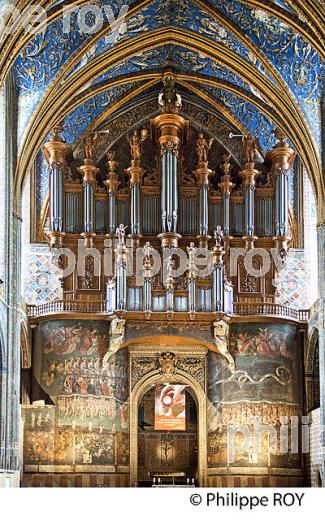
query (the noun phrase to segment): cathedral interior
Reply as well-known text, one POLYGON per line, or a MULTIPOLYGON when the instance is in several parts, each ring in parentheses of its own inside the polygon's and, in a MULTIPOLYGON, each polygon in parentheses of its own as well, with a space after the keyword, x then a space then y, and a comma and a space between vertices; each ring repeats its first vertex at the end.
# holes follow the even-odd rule
MULTIPOLYGON (((323 109, 324 8, 318 0, 122 0, 96 0, 94 12, 86 1, 40 0, 46 16, 33 34, 21 28, 4 34, 0 43, 0 403, 1 407, 0 487, 163 487, 167 486, 230 487, 325 487, 325 353, 324 299, 325 295, 325 226, 322 117, 323 109), (105 13, 103 22, 92 32, 99 13, 105 13), (64 9, 73 6, 67 27, 64 9), (260 427, 259 446, 254 440, 260 427)), ((16 8, 23 12, 29 2, 18 0, 16 8)), ((13 25, 14 10, 4 20, 13 25)), ((1 0, 4 11, 11 1, 1 0)))

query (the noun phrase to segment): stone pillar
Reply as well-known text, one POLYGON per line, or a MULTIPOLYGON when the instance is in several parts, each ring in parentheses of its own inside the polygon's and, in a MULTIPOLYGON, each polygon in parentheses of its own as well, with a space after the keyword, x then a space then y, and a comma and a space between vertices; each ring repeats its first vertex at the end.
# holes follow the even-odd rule
POLYGON ((321 435, 322 457, 323 461, 322 472, 322 477, 323 485, 324 487, 325 471, 325 222, 318 225, 318 269, 319 291, 319 304, 318 317, 319 339, 319 364, 320 386, 320 419, 321 435))
POLYGON ((49 171, 49 194, 50 198, 49 213, 49 224, 50 230, 48 234, 51 247, 61 247, 63 242, 64 232, 64 184, 65 172, 67 165, 66 157, 70 149, 70 147, 64 143, 60 135, 63 130, 59 125, 53 128, 53 136, 42 148, 43 153, 48 165, 49 171))
POLYGON ((96 176, 99 170, 94 164, 92 159, 88 158, 84 158, 84 164, 77 169, 82 174, 84 205, 84 231, 81 235, 85 240, 85 247, 93 247, 95 233, 95 201, 94 192, 96 185, 96 176))
POLYGON ((275 220, 275 235, 274 240, 277 247, 285 256, 288 247, 289 233, 289 197, 288 174, 296 154, 285 141, 285 136, 280 130, 276 130, 276 134, 278 141, 275 147, 271 150, 270 154, 272 161, 272 171, 275 178, 275 210, 274 214, 275 220))
POLYGON ((104 182, 107 189, 108 195, 108 223, 107 227, 109 236, 113 235, 115 232, 117 224, 116 223, 116 196, 120 181, 118 181, 118 176, 115 171, 119 163, 115 159, 115 151, 110 151, 108 155, 108 168, 109 172, 107 178, 104 182))
POLYGON ((0 273, 3 288, 0 303, 0 340, 2 352, 2 366, 1 409, 0 467, 2 470, 19 471, 21 462, 20 457, 20 411, 19 406, 21 361, 20 360, 20 324, 24 317, 21 307, 20 293, 21 289, 20 277, 21 267, 21 238, 20 197, 19 188, 14 192, 15 182, 14 178, 17 153, 17 97, 13 73, 10 71, 5 81, 4 90, 4 156, 1 161, 2 175, 2 188, 4 192, 4 235, 2 239, 4 246, 4 256, 3 261, 4 271, 0 273))

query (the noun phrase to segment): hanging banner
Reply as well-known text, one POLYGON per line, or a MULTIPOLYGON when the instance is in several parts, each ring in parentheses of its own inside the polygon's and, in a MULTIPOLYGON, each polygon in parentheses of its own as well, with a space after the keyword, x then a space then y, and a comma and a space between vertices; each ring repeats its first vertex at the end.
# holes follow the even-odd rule
POLYGON ((163 385, 157 385, 155 389, 155 430, 165 430, 172 431, 177 430, 184 431, 186 428, 185 393, 185 385, 171 384, 167 384, 163 385))

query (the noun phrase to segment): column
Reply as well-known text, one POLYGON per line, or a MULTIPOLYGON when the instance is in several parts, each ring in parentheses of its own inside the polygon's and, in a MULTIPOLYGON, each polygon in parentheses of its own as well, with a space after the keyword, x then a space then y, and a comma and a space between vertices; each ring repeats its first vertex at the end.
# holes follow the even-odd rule
POLYGON ((224 266, 223 257, 225 253, 222 243, 223 239, 223 233, 220 226, 218 226, 214 236, 215 240, 215 245, 212 249, 214 266, 213 275, 213 312, 224 312, 224 266))
POLYGON ((317 234, 318 242, 318 260, 319 300, 318 321, 319 337, 319 364, 320 386, 320 413, 321 435, 321 444, 323 448, 322 463, 325 468, 325 227, 324 202, 321 209, 319 207, 319 214, 322 221, 318 226, 317 234))
POLYGON ((167 265, 166 270, 167 274, 165 283, 166 291, 166 310, 169 315, 173 314, 174 310, 174 291, 175 283, 174 279, 172 275, 172 272, 175 266, 175 263, 171 255, 166 261, 167 265))
POLYGON ((193 242, 191 242, 189 247, 187 247, 187 250, 189 258, 188 269, 187 273, 188 287, 188 308, 189 314, 191 319, 195 319, 194 318, 196 310, 196 267, 195 262, 196 248, 193 242))
POLYGON ((122 224, 120 224, 116 231, 117 243, 115 250, 115 280, 116 302, 116 313, 124 313, 127 308, 127 286, 126 282, 127 260, 127 251, 125 243, 125 231, 126 227, 122 224))
POLYGON ((245 233, 243 237, 247 249, 250 249, 254 247, 254 243, 257 238, 255 235, 255 193, 256 177, 260 174, 255 168, 255 162, 256 146, 255 139, 250 135, 248 135, 243 137, 243 143, 246 160, 244 168, 240 174, 243 179, 244 203, 245 210, 244 229, 245 233))
POLYGON ((64 235, 64 183, 65 171, 67 164, 66 157, 71 148, 64 143, 60 135, 62 131, 61 126, 56 126, 53 130, 53 136, 42 148, 43 153, 48 165, 49 171, 49 193, 50 197, 49 214, 50 215, 49 222, 50 230, 48 234, 51 247, 61 247, 64 235))
POLYGON ((177 180, 178 170, 178 157, 180 144, 185 138, 185 134, 188 127, 188 122, 182 117, 178 113, 181 107, 181 98, 174 85, 175 80, 172 74, 169 72, 164 75, 163 79, 164 87, 159 95, 158 102, 161 113, 152 122, 154 132, 160 147, 161 161, 161 218, 162 232, 159 236, 162 242, 162 247, 177 247, 179 236, 177 232, 178 206, 178 184, 177 180))
POLYGON ((114 234, 117 226, 116 221, 116 196, 120 181, 118 181, 118 176, 115 171, 119 163, 115 159, 115 151, 110 151, 108 154, 108 159, 107 163, 108 167, 108 173, 107 178, 104 182, 107 189, 108 195, 108 224, 107 222, 108 235, 110 236, 114 234))
POLYGON ((285 257, 288 249, 289 231, 289 197, 288 174, 297 153, 285 142, 285 136, 278 128, 275 133, 278 141, 275 147, 271 150, 270 154, 272 161, 272 172, 275 179, 275 210, 274 214, 275 222, 275 235, 274 239, 276 246, 282 255, 285 257))
POLYGON ((223 175, 221 181, 218 185, 220 187, 222 194, 223 223, 223 228, 225 249, 229 249, 229 243, 232 238, 230 234, 230 199, 231 191, 235 185, 231 182, 230 171, 231 166, 230 161, 230 155, 224 155, 222 164, 220 165, 223 175))
POLYGON ((15 165, 17 157, 17 123, 18 103, 13 72, 9 71, 4 83, 4 86, 0 88, 0 109, 2 134, 0 140, 0 146, 1 160, 0 165, 1 181, 1 200, 0 215, 3 225, 2 229, 3 233, 0 246, 1 252, 1 270, 0 277, 2 282, 0 297, 0 334, 2 383, 0 387, 0 405, 1 409, 0 420, 0 470, 18 472, 21 466, 21 451, 20 444, 21 440, 20 427, 21 423, 19 398, 20 392, 21 351, 20 346, 20 324, 22 320, 26 320, 25 312, 21 305, 21 283, 20 279, 21 267, 21 191, 19 187, 15 187, 15 165))
POLYGON ((84 160, 84 164, 77 169, 82 174, 83 190, 84 225, 84 230, 81 235, 85 241, 85 247, 90 248, 94 246, 95 228, 95 207, 94 192, 96 185, 96 176, 99 171, 99 169, 95 166, 92 158, 86 157, 84 160))
POLYGON ((131 166, 126 171, 130 178, 131 210, 131 217, 130 228, 131 232, 129 236, 132 239, 134 247, 138 247, 140 242, 141 232, 141 185, 144 172, 141 166, 141 144, 139 143, 147 139, 147 132, 144 128, 141 133, 141 138, 139 138, 137 130, 134 130, 132 138, 129 139, 131 156, 131 166))
POLYGON ((144 286, 143 290, 144 296, 144 311, 146 318, 149 318, 152 310, 152 269, 150 252, 151 250, 150 242, 146 242, 144 249, 144 254, 145 254, 143 267, 144 271, 144 286))
POLYGON ((194 173, 197 179, 197 183, 199 191, 199 234, 197 238, 199 239, 199 248, 207 248, 209 239, 211 238, 208 234, 209 227, 208 218, 208 202, 209 180, 210 175, 213 173, 208 166, 208 154, 214 139, 210 139, 208 143, 204 137, 203 133, 200 132, 196 143, 197 161, 197 168, 194 173))

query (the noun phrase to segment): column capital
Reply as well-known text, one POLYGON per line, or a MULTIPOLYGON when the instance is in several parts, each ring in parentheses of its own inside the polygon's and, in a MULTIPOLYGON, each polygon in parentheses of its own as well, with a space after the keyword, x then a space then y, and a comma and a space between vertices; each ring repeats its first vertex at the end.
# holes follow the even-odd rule
POLYGON ((278 141, 277 143, 269 153, 272 161, 272 167, 273 171, 281 173, 290 169, 296 156, 296 152, 291 148, 290 148, 289 144, 285 142, 285 137, 283 133, 277 130, 276 134, 278 141))
POLYGON ((133 166, 133 165, 123 171, 129 175, 130 179, 130 183, 131 185, 136 184, 141 184, 144 173, 144 171, 141 167, 135 166, 133 166))
POLYGON ((197 183, 199 187, 206 186, 210 185, 209 184, 209 177, 213 174, 212 170, 208 168, 208 162, 203 162, 199 163, 197 168, 194 172, 194 176, 195 175, 197 179, 197 183))
POLYGON ((244 168, 240 173, 240 175, 243 179, 243 185, 245 189, 246 189, 250 187, 255 188, 256 180, 256 178, 260 175, 259 171, 255 169, 255 164, 253 163, 246 163, 244 168))
POLYGON ((62 131, 62 127, 58 125, 54 127, 52 134, 53 134, 49 141, 41 147, 44 157, 46 161, 49 166, 56 164, 66 164, 66 158, 67 154, 71 151, 71 147, 65 143, 62 139, 60 135, 62 131))
POLYGON ((107 189, 108 193, 116 193, 121 183, 120 182, 118 179, 118 175, 114 172, 112 171, 108 173, 108 176, 106 180, 104 181, 103 182, 107 189))
POLYGON ((96 184, 96 175, 100 172, 99 168, 96 167, 91 159, 85 159, 83 165, 79 167, 78 166, 78 171, 82 176, 83 184, 92 184, 92 185, 96 184))

